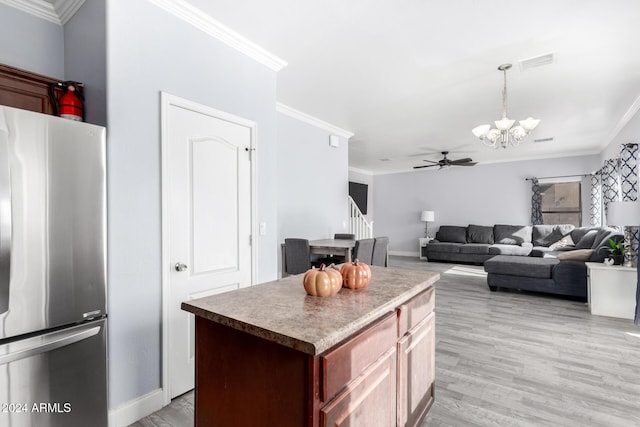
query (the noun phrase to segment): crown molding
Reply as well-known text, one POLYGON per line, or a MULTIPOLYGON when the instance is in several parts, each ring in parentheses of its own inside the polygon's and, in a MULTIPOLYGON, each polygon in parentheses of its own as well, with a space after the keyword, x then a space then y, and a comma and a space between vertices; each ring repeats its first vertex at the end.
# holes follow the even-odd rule
POLYGON ((183 0, 149 0, 149 2, 222 42, 275 71, 279 71, 287 65, 287 62, 274 55, 227 27, 204 12, 183 0))
POLYGON ((353 167, 349 167, 347 171, 352 172, 370 176, 374 176, 374 172, 370 170, 367 170, 353 167))
POLYGON ((350 138, 355 134, 351 132, 338 127, 295 109, 278 102, 276 105, 276 111, 301 121, 312 125, 327 131, 330 133, 346 139, 350 138))
POLYGON ((54 0, 54 8, 60 18, 62 25, 66 24, 75 14, 82 5, 84 4, 85 0, 54 0))
POLYGON ((626 112, 621 118, 614 129, 602 145, 602 148, 605 148, 609 146, 619 134, 634 117, 640 110, 640 96, 635 99, 635 100, 626 112))
POLYGON ((53 3, 42 0, 0 0, 1 3, 37 17, 61 26, 67 23, 68 21, 82 5, 85 0, 54 0, 53 3))

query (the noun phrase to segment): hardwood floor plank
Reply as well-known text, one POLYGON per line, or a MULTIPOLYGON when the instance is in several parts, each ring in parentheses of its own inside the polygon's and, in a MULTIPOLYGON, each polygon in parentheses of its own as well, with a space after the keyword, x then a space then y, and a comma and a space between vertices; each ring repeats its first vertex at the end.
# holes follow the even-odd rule
MULTIPOLYGON (((435 401, 422 427, 452 426, 457 427, 531 426, 622 427, 640 426, 640 331, 631 320, 592 316, 585 302, 540 294, 511 291, 490 292, 486 284, 486 276, 481 266, 474 266, 423 262, 416 258, 390 257, 390 264, 394 267, 441 272, 441 280, 436 283, 436 388, 435 401)), ((193 425, 193 392, 174 400, 168 407, 132 425, 136 427, 180 427, 193 425)))

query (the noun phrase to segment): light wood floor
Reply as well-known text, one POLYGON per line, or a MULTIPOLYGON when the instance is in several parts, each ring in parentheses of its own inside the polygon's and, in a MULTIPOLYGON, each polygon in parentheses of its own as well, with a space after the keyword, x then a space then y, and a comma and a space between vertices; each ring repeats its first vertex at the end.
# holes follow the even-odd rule
MULTIPOLYGON (((439 271, 442 279, 436 283, 436 399, 422 427, 449 426, 577 426, 627 427, 640 426, 640 328, 634 326, 632 321, 590 315, 586 303, 536 294, 503 291, 494 294, 487 289, 483 267, 438 263, 427 263, 416 258, 391 257, 390 263, 393 267, 439 271)), ((193 392, 177 398, 167 407, 135 423, 134 427, 180 427, 193 425, 193 392)))

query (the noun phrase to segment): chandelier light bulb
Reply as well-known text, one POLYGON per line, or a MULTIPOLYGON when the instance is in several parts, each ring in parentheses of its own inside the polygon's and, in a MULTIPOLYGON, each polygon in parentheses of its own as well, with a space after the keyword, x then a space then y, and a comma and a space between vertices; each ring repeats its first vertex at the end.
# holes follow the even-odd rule
POLYGON ((505 148, 510 145, 515 146, 519 145, 527 136, 532 131, 538 126, 540 120, 529 117, 520 121, 518 126, 513 127, 515 120, 508 119, 507 112, 507 95, 506 72, 513 66, 510 64, 503 64, 498 67, 498 70, 503 72, 504 78, 504 84, 502 93, 503 111, 502 119, 494 121, 496 129, 487 124, 478 126, 472 129, 472 133, 486 145, 495 148, 505 148))

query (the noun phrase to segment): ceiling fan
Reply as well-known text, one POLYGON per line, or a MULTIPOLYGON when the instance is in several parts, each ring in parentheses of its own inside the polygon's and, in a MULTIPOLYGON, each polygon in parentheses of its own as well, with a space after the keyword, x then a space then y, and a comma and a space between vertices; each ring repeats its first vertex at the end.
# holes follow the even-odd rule
POLYGON ((424 159, 422 160, 426 162, 433 163, 428 165, 414 166, 414 169, 426 168, 430 167, 439 166, 439 169, 445 168, 451 166, 473 166, 478 162, 473 162, 472 158, 464 158, 455 160, 451 160, 447 158, 448 151, 442 151, 443 159, 436 161, 438 162, 424 159))

